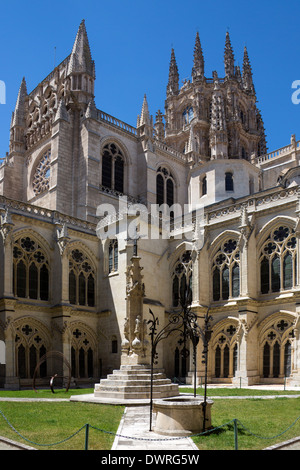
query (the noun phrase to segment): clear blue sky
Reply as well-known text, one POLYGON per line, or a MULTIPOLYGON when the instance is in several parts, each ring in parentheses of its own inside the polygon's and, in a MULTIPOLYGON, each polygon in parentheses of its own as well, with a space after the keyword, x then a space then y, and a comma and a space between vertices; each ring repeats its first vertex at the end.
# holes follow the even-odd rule
POLYGON ((1 29, 0 78, 6 85, 6 105, 0 104, 0 157, 4 156, 9 147, 9 125, 21 80, 25 76, 29 93, 53 68, 56 47, 56 65, 70 53, 81 20, 85 19, 93 58, 96 66, 95 102, 98 108, 134 126, 142 105, 143 97, 146 92, 151 114, 155 115, 158 109, 164 110, 165 96, 171 48, 174 47, 181 80, 190 78, 196 32, 199 32, 205 60, 205 76, 211 78, 213 69, 217 71, 220 77, 224 76, 223 57, 226 31, 229 30, 237 64, 242 65, 244 44, 247 46, 252 67, 258 103, 265 123, 269 152, 288 144, 292 133, 300 140, 300 105, 294 105, 291 100, 293 81, 300 80, 300 36, 299 32, 300 4, 299 0, 282 1, 254 0, 250 2, 217 0, 211 1, 194 0, 180 1, 94 0, 10 1, 2 0, 0 6, 1 29))

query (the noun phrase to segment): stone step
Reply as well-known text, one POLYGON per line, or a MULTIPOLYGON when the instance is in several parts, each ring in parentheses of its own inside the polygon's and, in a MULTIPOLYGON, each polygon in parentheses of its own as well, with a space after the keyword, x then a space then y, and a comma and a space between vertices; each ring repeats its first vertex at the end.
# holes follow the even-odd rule
MULTIPOLYGON (((102 391, 99 394, 96 390, 94 393, 95 398, 96 397, 98 396, 102 398, 113 399, 111 398, 121 399, 119 398, 126 399, 150 399, 151 397, 150 391, 148 392, 143 390, 142 392, 125 392, 123 393, 111 391, 108 392, 102 391)), ((161 398, 163 393, 163 397, 171 397, 176 396, 179 394, 175 392, 170 390, 168 391, 162 391, 164 392, 158 391, 158 392, 154 390, 152 395, 153 399, 157 399, 161 398)))
MULTIPOLYGON (((106 382, 101 380, 100 385, 97 385, 98 389, 109 389, 113 390, 114 389, 118 390, 123 389, 127 389, 129 390, 134 389, 141 390, 145 388, 146 389, 150 389, 151 385, 150 381, 146 382, 139 383, 125 382, 119 383, 108 381, 106 382)), ((169 383, 170 382, 155 382, 157 383, 153 383, 153 388, 158 388, 156 387, 164 388, 164 389, 172 387, 173 388, 177 388, 177 385, 169 383)))
MULTIPOLYGON (((132 385, 133 386, 137 386, 141 387, 142 386, 147 386, 151 384, 151 380, 150 379, 140 380, 133 380, 129 381, 125 380, 120 380, 102 379, 101 382, 102 386, 107 384, 111 386, 124 386, 128 384, 132 385)), ((154 381, 153 380, 153 385, 167 385, 171 384, 170 380, 168 379, 159 379, 154 381)))
MULTIPOLYGON (((149 380, 151 379, 151 375, 147 374, 133 374, 129 376, 129 375, 121 373, 120 374, 114 373, 113 374, 109 374, 107 375, 107 379, 112 380, 124 380, 128 381, 128 380, 132 381, 133 380, 141 380, 141 381, 145 380, 149 380)), ((161 380, 165 379, 170 381, 170 379, 167 379, 165 375, 163 374, 154 374, 153 376, 153 380, 161 380)))
MULTIPOLYGON (((94 397, 110 398, 135 399, 150 398, 151 392, 151 370, 150 366, 140 365, 122 365, 119 370, 114 370, 113 373, 108 375, 106 379, 102 379, 99 384, 95 384, 94 393, 94 397)), ((170 379, 167 378, 162 369, 156 369, 153 371, 152 392, 154 398, 170 397, 179 395, 179 389, 177 384, 173 384, 170 379)))

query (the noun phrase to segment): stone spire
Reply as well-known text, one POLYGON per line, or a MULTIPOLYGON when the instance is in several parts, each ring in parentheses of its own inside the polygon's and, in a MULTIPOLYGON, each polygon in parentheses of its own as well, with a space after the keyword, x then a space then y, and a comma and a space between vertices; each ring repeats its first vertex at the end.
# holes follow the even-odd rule
POLYGON ((174 49, 172 47, 171 56, 171 57, 169 69, 169 79, 167 87, 167 96, 177 94, 179 90, 179 78, 178 69, 176 61, 174 49))
POLYGON ((252 70, 251 67, 247 49, 245 45, 244 49, 243 68, 242 82, 243 80, 243 86, 245 90, 250 92, 251 93, 255 93, 253 82, 252 70))
POLYGON ((146 95, 145 93, 143 101, 141 114, 139 122, 140 127, 142 124, 150 125, 151 119, 149 111, 147 99, 146 95))
POLYGON ((235 69, 234 64, 234 56, 229 34, 228 30, 226 34, 225 49, 224 56, 225 76, 228 78, 233 78, 234 76, 235 69))
POLYGON ((19 90, 15 108, 12 119, 12 127, 16 126, 23 127, 25 126, 25 104, 27 96, 27 89, 25 77, 23 77, 19 90))
POLYGON ((22 152, 25 151, 25 139, 24 135, 26 123, 25 122, 26 107, 27 95, 27 88, 25 78, 23 77, 19 90, 15 108, 14 112, 12 114, 10 133, 10 151, 18 151, 22 152))
POLYGON ((139 136, 146 136, 152 138, 153 136, 153 120, 152 116, 150 116, 147 99, 146 95, 145 93, 142 106, 141 115, 137 117, 137 127, 139 136))
POLYGON ((197 31, 196 37, 194 51, 194 65, 192 70, 192 74, 193 80, 194 80, 199 77, 203 78, 204 76, 204 59, 201 45, 199 35, 197 31))
POLYGON ((82 20, 78 30, 70 57, 68 66, 67 75, 74 73, 85 73, 95 79, 95 67, 94 62, 92 59, 89 43, 84 20, 82 20))
POLYGON ((228 158, 228 147, 227 126, 226 121, 224 100, 222 92, 220 86, 218 77, 217 72, 213 72, 214 80, 214 89, 212 97, 212 111, 211 116, 210 137, 211 155, 212 159, 221 158, 228 158))

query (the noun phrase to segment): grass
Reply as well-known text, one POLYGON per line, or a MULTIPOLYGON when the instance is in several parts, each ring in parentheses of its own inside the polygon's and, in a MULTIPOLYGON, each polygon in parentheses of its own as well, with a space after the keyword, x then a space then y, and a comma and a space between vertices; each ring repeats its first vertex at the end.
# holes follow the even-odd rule
POLYGON ((18 436, 8 424, 1 414, 0 417, 0 435, 7 438, 27 444, 40 450, 83 450, 85 446, 85 423, 94 427, 89 429, 89 437, 88 446, 89 450, 110 450, 113 443, 114 435, 117 431, 120 421, 124 411, 124 407, 96 404, 73 402, 8 402, 0 402, 0 409, 10 423, 27 441, 18 436))
POLYGON ((234 436, 233 419, 238 419, 238 450, 260 450, 275 444, 300 436, 300 402, 300 398, 281 398, 279 397, 272 400, 255 398, 242 400, 227 400, 219 399, 214 401, 211 411, 212 423, 213 428, 220 428, 206 435, 195 437, 193 439, 200 450, 234 450, 234 436))
MULTIPOLYGON (((285 395, 300 395, 300 391, 288 390, 267 390, 251 389, 229 388, 211 388, 207 387, 207 396, 210 397, 235 396, 268 396, 272 395, 276 396, 285 395)), ((193 388, 186 388, 183 386, 180 387, 180 393, 186 393, 193 394, 194 392, 193 388)), ((200 387, 196 389, 197 396, 198 395, 204 396, 204 388, 200 387)))
MULTIPOLYGON (((89 450, 110 450, 125 407, 97 404, 64 401, 50 402, 22 402, 0 401, 0 410, 12 426, 23 436, 32 442, 26 441, 13 431, 0 413, 0 435, 27 444, 40 450, 83 450, 85 445, 85 424, 90 424, 89 437, 89 450), (52 446, 47 445, 53 443, 59 443, 52 446)), ((208 397, 219 396, 212 405, 212 425, 215 430, 203 436, 192 437, 200 450, 234 450, 234 438, 233 419, 238 419, 238 450, 258 450, 295 437, 300 435, 300 398, 286 398, 279 396, 298 393, 292 391, 256 390, 225 388, 208 388, 208 397), (221 397, 221 396, 254 396, 250 399, 228 400, 221 397), (279 395, 274 399, 260 399, 259 395, 271 395, 279 395)), ((92 393, 92 389, 75 389, 67 392, 56 390, 54 395, 50 390, 39 390, 36 394, 33 390, 11 391, 0 390, 0 397, 41 398, 68 398, 72 395, 84 393, 92 393)), ((181 387, 179 392, 193 394, 193 389, 181 387)), ((203 396, 204 388, 198 388, 197 392, 203 396)))

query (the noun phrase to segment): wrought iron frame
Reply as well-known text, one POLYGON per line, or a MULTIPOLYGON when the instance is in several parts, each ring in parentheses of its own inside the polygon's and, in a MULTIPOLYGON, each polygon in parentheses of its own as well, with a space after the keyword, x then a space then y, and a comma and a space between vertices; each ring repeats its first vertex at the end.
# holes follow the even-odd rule
POLYGON ((207 398, 207 375, 208 353, 208 345, 211 337, 212 331, 210 327, 210 323, 213 319, 209 312, 210 308, 208 306, 205 316, 199 316, 192 311, 191 304, 191 290, 187 288, 183 297, 180 298, 181 308, 181 312, 174 312, 169 314, 168 323, 158 332, 159 321, 150 308, 149 311, 152 318, 146 323, 149 325, 151 342, 151 376, 150 399, 150 431, 152 431, 153 397, 153 376, 154 364, 158 363, 158 356, 157 347, 160 341, 166 339, 173 333, 177 331, 183 339, 184 346, 181 353, 187 358, 190 353, 187 347, 187 342, 189 338, 192 344, 193 350, 194 380, 194 397, 196 397, 197 355, 197 347, 201 336, 203 344, 202 363, 205 364, 204 391, 204 399, 202 404, 203 408, 203 431, 205 431, 207 398), (198 323, 198 319, 204 319, 204 328, 200 327, 198 323))

